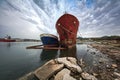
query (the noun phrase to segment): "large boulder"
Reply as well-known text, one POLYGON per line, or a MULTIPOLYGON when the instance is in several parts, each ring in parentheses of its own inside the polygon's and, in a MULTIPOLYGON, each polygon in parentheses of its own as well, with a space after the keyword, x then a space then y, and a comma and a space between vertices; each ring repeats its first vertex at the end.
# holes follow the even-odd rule
POLYGON ((86 80, 97 80, 97 78, 96 77, 85 72, 81 73, 82 78, 86 80))
POLYGON ((35 71, 34 73, 36 77, 40 80, 47 80, 48 79, 53 75, 62 69, 64 66, 63 64, 55 64, 57 63, 53 60, 51 60, 44 65, 36 70, 35 71))
POLYGON ((64 69, 57 73, 54 80, 77 80, 71 76, 70 75, 70 70, 69 70, 65 68, 64 69))
POLYGON ((71 70, 72 69, 74 68, 75 71, 75 68, 77 72, 81 73, 82 71, 81 67, 78 65, 76 61, 78 61, 74 58, 70 57, 67 57, 63 58, 59 58, 55 59, 56 61, 57 62, 61 64, 64 64, 67 68, 71 70))

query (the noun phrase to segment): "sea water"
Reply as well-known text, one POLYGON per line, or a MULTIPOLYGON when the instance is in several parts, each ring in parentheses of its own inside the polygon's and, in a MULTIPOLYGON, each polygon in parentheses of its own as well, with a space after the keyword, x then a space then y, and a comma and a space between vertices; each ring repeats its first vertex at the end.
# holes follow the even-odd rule
POLYGON ((78 59, 78 60, 83 59, 84 59, 84 61, 90 65, 94 62, 94 55, 93 55, 89 53, 89 49, 87 44, 78 44, 74 47, 70 49, 62 50, 52 50, 36 49, 26 49, 26 47, 30 46, 39 45, 42 43, 38 42, 7 42, 9 43, 4 42, 0 42, 0 80, 15 80, 28 73, 35 70, 36 69, 42 65, 46 62, 52 59, 54 59, 60 57, 74 57, 78 59))

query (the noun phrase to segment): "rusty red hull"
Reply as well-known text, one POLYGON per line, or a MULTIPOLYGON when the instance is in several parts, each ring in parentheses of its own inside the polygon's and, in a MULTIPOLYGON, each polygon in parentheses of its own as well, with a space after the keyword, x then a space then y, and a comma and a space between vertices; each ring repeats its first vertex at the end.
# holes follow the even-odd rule
POLYGON ((70 47, 74 46, 76 44, 77 30, 78 32, 79 23, 78 19, 74 16, 70 14, 65 14, 61 16, 56 23, 56 28, 59 35, 60 40, 60 44, 61 46, 69 48, 70 47))

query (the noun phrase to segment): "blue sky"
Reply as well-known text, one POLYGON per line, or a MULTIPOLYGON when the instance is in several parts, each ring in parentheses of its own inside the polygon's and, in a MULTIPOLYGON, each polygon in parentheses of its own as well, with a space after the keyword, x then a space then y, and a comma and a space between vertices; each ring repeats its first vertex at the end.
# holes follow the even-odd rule
POLYGON ((108 35, 120 35, 120 0, 0 0, 0 37, 3 37, 7 35, 11 35, 12 37, 23 38, 39 39, 39 35, 43 33, 48 33, 56 35, 58 35, 56 31, 55 25, 57 20, 60 16, 64 14, 65 10, 68 13, 72 14, 77 17, 80 23, 79 30, 79 31, 83 37, 98 37, 108 35))

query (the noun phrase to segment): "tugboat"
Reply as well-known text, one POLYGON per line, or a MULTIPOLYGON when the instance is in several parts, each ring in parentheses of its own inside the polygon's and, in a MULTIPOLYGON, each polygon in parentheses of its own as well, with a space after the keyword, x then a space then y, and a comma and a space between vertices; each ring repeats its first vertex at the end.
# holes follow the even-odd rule
POLYGON ((79 25, 79 23, 78 19, 74 16, 70 14, 66 13, 60 17, 57 21, 56 24, 56 28, 59 35, 60 41, 60 46, 63 47, 70 48, 74 46, 75 46, 76 42, 77 33, 79 25))
POLYGON ((44 46, 49 46, 47 47, 51 46, 49 47, 55 46, 53 47, 58 46, 59 46, 59 44, 58 37, 54 35, 50 34, 41 34, 40 37, 42 42, 44 46))
POLYGON ((1 37, 0 42, 15 42, 16 40, 15 39, 11 39, 11 36, 6 35, 8 36, 4 38, 2 38, 1 37))

